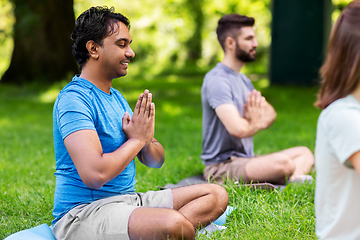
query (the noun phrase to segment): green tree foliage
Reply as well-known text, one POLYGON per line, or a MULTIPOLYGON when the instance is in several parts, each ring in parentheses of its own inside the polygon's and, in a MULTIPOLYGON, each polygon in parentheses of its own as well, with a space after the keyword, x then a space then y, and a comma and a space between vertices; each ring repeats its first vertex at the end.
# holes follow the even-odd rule
POLYGON ((8 67, 10 62, 9 59, 13 50, 12 31, 12 29, 15 19, 13 15, 13 4, 7 0, 0 0, 0 79, 2 75, 5 72, 8 67))
MULTIPOLYGON (((164 72, 169 73, 187 73, 205 72, 223 58, 223 53, 217 39, 215 31, 219 18, 225 14, 238 13, 254 17, 257 37, 259 44, 257 52, 257 60, 253 63, 247 65, 243 70, 247 74, 253 73, 262 74, 267 74, 268 69, 269 47, 271 43, 270 31, 271 17, 271 0, 166 0, 158 1, 136 0, 129 1, 119 0, 74 0, 75 18, 83 11, 92 6, 101 5, 114 6, 116 10, 127 16, 131 22, 131 35, 133 39, 132 46, 136 54, 129 70, 131 74, 152 75, 164 72)), ((1 40, 1 29, 4 33, 4 21, 7 27, 12 24, 11 15, 9 18, 9 0, 0 0, 1 9, 0 14, 1 19, 0 26, 0 59, 0 77, 12 57, 6 55, 11 49, 11 43, 1 40)), ((335 7, 333 19, 339 12, 350 0, 333 0, 335 7)))
POLYGON ((116 11, 119 11, 129 18, 131 22, 131 35, 133 39, 132 46, 136 55, 130 70, 132 74, 136 73, 143 74, 156 74, 164 72, 186 73, 203 72, 214 66, 223 56, 222 49, 218 43, 215 31, 219 18, 225 14, 236 13, 252 16, 256 19, 256 31, 259 44, 258 51, 258 61, 250 66, 251 72, 262 73, 266 73, 268 66, 267 60, 270 41, 270 25, 271 21, 270 0, 171 0, 155 1, 137 0, 127 1, 105 0, 75 0, 75 15, 79 14, 90 6, 101 5, 114 6, 116 11))
MULTIPOLYGON (((133 40, 133 46, 136 56, 132 63, 131 70, 132 74, 158 74, 162 72, 181 73, 193 73, 206 71, 222 58, 222 50, 217 41, 215 30, 219 19, 222 15, 235 12, 255 17, 256 21, 256 30, 259 42, 258 59, 251 67, 251 72, 267 73, 267 59, 270 40, 270 29, 271 13, 269 8, 270 0, 245 0, 241 1, 233 0, 174 0, 154 1, 136 0, 128 1, 106 0, 74 0, 75 18, 83 11, 92 6, 101 5, 114 6, 116 10, 127 16, 131 21, 131 33, 133 40)), ((34 12, 21 20, 28 25, 37 20, 41 24, 49 20, 40 17, 41 12, 34 12)), ((2 57, 3 64, 0 60, 0 75, 3 73, 1 66, 6 67, 11 57, 2 57)), ((0 46, 9 50, 12 45, 6 46, 0 46)), ((11 0, 22 3, 29 1, 17 0, 11 0)), ((9 3, 9 0, 0 0, 3 3, 9 3)), ((40 47, 37 43, 33 41, 32 45, 40 47)), ((9 19, 7 26, 12 25, 9 19)), ((51 21, 45 24, 54 24, 51 21)), ((60 55, 58 61, 62 61, 60 55)), ((14 33, 16 34, 16 24, 14 33)))
POLYGON ((340 14, 341 12, 352 0, 332 0, 332 2, 334 6, 334 10, 332 15, 332 19, 333 23, 334 23, 340 14))

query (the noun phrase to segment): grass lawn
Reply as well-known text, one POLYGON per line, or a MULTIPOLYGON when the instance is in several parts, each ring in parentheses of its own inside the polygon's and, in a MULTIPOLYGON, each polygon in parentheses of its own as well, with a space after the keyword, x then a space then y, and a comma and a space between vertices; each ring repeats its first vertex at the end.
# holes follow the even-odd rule
MULTIPOLYGON (((52 220, 52 209, 55 177, 54 176, 55 166, 52 133, 52 106, 57 93, 67 83, 60 83, 46 89, 38 89, 33 86, 17 87, 0 84, 0 240, 12 233, 44 223, 50 224, 52 220)), ((126 78, 115 80, 113 86, 123 93, 133 108, 140 93, 147 87, 153 94, 153 99, 156 105, 156 127, 155 136, 165 147, 166 161, 162 169, 149 169, 137 161, 137 191, 156 190, 158 186, 163 186, 169 183, 175 183, 186 177, 202 173, 203 167, 199 156, 201 152, 201 108, 200 91, 203 77, 184 77, 166 76, 149 80, 126 78)), ((270 192, 259 190, 254 191, 231 183, 225 186, 229 194, 230 200, 229 204, 236 208, 225 223, 228 229, 212 235, 209 239, 315 239, 314 192, 315 184, 307 185, 290 184, 281 192, 276 191, 270 192)), ((313 107, 316 89, 295 87, 271 86, 260 90, 277 111, 278 117, 272 127, 257 134, 255 138, 255 154, 264 154, 295 146, 302 145, 314 149, 317 116, 320 111, 313 107)))

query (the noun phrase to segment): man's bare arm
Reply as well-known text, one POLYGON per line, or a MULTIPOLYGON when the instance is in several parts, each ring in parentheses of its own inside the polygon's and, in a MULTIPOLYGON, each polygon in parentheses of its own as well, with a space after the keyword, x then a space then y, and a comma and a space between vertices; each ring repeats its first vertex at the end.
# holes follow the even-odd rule
MULTIPOLYGON (((134 116, 136 112, 139 115, 145 115, 148 121, 148 128, 146 134, 148 135, 147 139, 152 139, 145 144, 145 145, 137 155, 140 162, 149 167, 160 168, 163 164, 165 159, 163 146, 154 138, 155 124, 155 105, 152 101, 152 93, 147 93, 149 94, 144 96, 143 104, 146 104, 145 111, 141 112, 136 106, 135 109, 134 116), (149 111, 146 110, 149 109, 149 111)), ((127 122, 123 124, 123 128, 126 135, 129 137, 131 136, 127 132, 127 122)), ((145 90, 145 95, 147 91, 145 90)), ((130 120, 128 118, 128 123, 130 120)))
POLYGON ((222 104, 215 108, 215 111, 217 115, 229 133, 231 135, 238 138, 244 138, 249 137, 253 135, 259 130, 260 130, 260 123, 258 122, 251 122, 244 118, 240 116, 240 115, 235 105, 228 103, 230 104, 222 104))
POLYGON ((98 189, 121 173, 141 149, 144 145, 142 142, 136 139, 130 139, 121 146, 115 152, 104 154, 102 148, 97 132, 93 130, 81 130, 71 134, 64 139, 64 142, 68 152, 84 184, 91 188, 98 189))
POLYGON ((257 132, 262 129, 268 128, 272 124, 276 118, 276 113, 273 107, 261 96, 260 92, 254 90, 250 92, 247 98, 247 102, 244 108, 244 116, 242 118, 234 104, 223 104, 215 108, 215 112, 229 133, 231 135, 239 138, 243 138, 253 136, 257 132))
MULTIPOLYGON (((144 94, 141 94, 136 105, 134 113, 131 119, 127 112, 123 118, 123 130, 128 139, 126 142, 113 152, 104 154, 102 148, 98 135, 95 130, 83 130, 72 133, 63 140, 69 153, 82 180, 88 187, 98 189, 121 173, 138 153, 146 146, 152 143, 153 139, 153 133, 154 121, 152 111, 151 94, 146 90, 144 94)), ((150 151, 154 159, 156 157, 160 158, 159 162, 163 161, 163 148, 158 146, 155 152, 150 151)))
POLYGON ((152 142, 148 145, 144 146, 142 150, 137 154, 137 156, 140 162, 149 167, 156 168, 160 168, 163 164, 165 160, 164 150, 162 145, 154 138, 153 138, 152 142))

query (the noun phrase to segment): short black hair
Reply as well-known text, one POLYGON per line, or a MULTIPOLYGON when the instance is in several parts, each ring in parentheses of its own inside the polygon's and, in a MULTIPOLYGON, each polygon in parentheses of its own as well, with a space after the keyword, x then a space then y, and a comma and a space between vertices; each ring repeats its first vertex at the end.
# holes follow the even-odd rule
POLYGON ((225 46, 224 46, 226 38, 230 36, 231 37, 235 39, 241 27, 249 26, 251 27, 255 24, 255 19, 251 17, 248 17, 244 15, 237 14, 235 13, 236 14, 231 14, 225 15, 218 21, 218 25, 216 31, 219 43, 220 43, 221 47, 225 50, 225 46))
POLYGON ((73 40, 72 51, 75 59, 78 63, 81 69, 86 62, 89 57, 88 49, 87 51, 86 46, 88 41, 92 40, 101 46, 103 39, 110 35, 114 33, 114 25, 119 21, 123 22, 130 31, 130 23, 128 19, 123 15, 119 13, 114 13, 114 7, 109 8, 105 6, 95 6, 97 7, 92 7, 85 11, 77 18, 75 23, 75 27, 71 35, 71 39, 73 40))

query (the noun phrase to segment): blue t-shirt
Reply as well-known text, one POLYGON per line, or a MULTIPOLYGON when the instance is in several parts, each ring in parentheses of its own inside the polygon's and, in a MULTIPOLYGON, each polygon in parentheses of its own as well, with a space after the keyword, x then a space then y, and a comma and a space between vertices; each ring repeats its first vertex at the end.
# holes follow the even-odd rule
POLYGON ((53 216, 54 216, 53 225, 65 214, 74 207, 80 204, 89 203, 101 199, 121 194, 135 193, 135 163, 133 159, 123 172, 99 189, 92 189, 86 186, 81 179, 69 154, 64 144, 64 139, 70 134, 80 130, 95 130, 99 137, 102 147, 104 153, 112 152, 119 148, 127 139, 122 129, 122 119, 126 111, 132 116, 132 111, 129 105, 120 92, 113 88, 110 89, 111 94, 107 94, 85 79, 75 76, 73 79, 59 94, 54 105, 53 114, 53 128, 56 168, 56 185, 55 190, 53 216))

